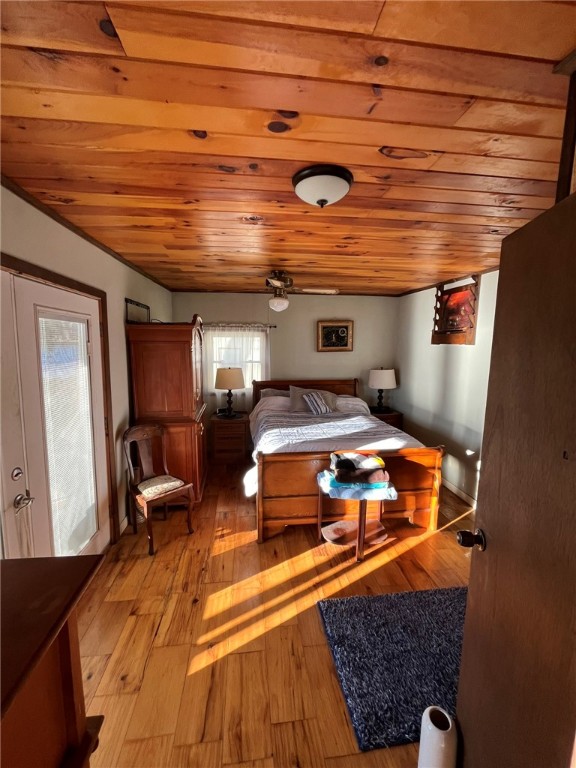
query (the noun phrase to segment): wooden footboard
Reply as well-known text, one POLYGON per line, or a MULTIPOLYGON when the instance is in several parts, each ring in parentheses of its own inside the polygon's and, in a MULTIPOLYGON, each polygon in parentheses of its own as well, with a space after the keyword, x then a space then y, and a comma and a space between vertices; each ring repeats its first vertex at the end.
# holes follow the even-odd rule
MULTIPOLYGON (((306 452, 302 453, 257 454, 258 486, 257 502, 258 538, 260 542, 281 531, 288 525, 316 524, 317 508, 318 489, 316 479, 317 473, 329 467, 330 454, 325 452, 306 452)), ((439 492, 441 481, 441 463, 445 448, 440 447, 408 448, 392 452, 378 452, 384 460, 391 479, 398 492, 399 498, 394 502, 388 501, 384 503, 384 518, 402 517, 407 518, 415 525, 436 531, 437 524, 439 492)), ((358 516, 358 501, 325 499, 323 519, 328 521, 358 516)), ((379 502, 368 502, 368 517, 378 517, 379 502)))

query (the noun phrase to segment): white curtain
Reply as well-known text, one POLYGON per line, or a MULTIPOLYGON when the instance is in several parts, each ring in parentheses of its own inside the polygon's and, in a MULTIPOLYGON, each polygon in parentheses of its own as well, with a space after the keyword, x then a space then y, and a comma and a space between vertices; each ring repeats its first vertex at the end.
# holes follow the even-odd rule
POLYGON ((204 324, 204 391, 209 413, 213 412, 218 408, 226 406, 227 391, 214 390, 216 370, 221 367, 240 367, 243 372, 245 389, 233 391, 233 410, 250 412, 252 405, 252 381, 268 379, 270 370, 269 357, 269 327, 261 324, 204 324))

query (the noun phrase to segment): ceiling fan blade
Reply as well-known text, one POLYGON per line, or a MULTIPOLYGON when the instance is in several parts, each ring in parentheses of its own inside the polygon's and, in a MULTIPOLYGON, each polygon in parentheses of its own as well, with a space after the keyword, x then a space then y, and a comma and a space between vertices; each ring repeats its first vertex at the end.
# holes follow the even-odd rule
POLYGON ((273 270, 271 274, 266 279, 266 284, 271 287, 287 289, 293 287, 293 280, 287 273, 282 270, 273 270))
POLYGON ((339 289, 333 288, 294 288, 292 292, 309 294, 328 295, 334 295, 339 294, 339 289))
POLYGON ((268 277, 267 279, 266 277, 266 282, 267 286, 273 287, 276 288, 283 288, 285 287, 285 283, 281 280, 273 277, 268 277))

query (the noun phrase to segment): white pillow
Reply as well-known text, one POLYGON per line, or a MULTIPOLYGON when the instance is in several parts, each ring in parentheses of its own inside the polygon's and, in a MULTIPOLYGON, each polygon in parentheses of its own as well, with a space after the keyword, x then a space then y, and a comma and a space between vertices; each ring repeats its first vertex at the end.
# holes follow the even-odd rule
POLYGON ((350 413, 360 413, 370 415, 370 410, 368 404, 360 398, 351 396, 338 396, 336 403, 335 410, 339 412, 350 413))
POLYGON ((286 397, 286 398, 290 397, 290 393, 288 389, 284 390, 277 389, 271 388, 267 388, 260 391, 260 398, 280 396, 281 397, 286 397))
POLYGON ((259 401, 254 407, 250 415, 251 417, 257 415, 262 412, 273 411, 290 411, 290 398, 282 396, 269 396, 259 400, 259 401))

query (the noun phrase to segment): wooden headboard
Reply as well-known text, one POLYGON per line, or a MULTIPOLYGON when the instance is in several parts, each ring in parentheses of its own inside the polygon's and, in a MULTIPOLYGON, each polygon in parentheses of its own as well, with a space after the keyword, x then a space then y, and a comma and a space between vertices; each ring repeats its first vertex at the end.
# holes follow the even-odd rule
POLYGON ((340 395, 346 395, 357 396, 358 388, 358 379, 327 379, 319 380, 312 379, 308 380, 277 380, 253 381, 253 407, 260 399, 261 390, 269 388, 283 390, 289 390, 290 386, 312 389, 325 390, 340 395))

